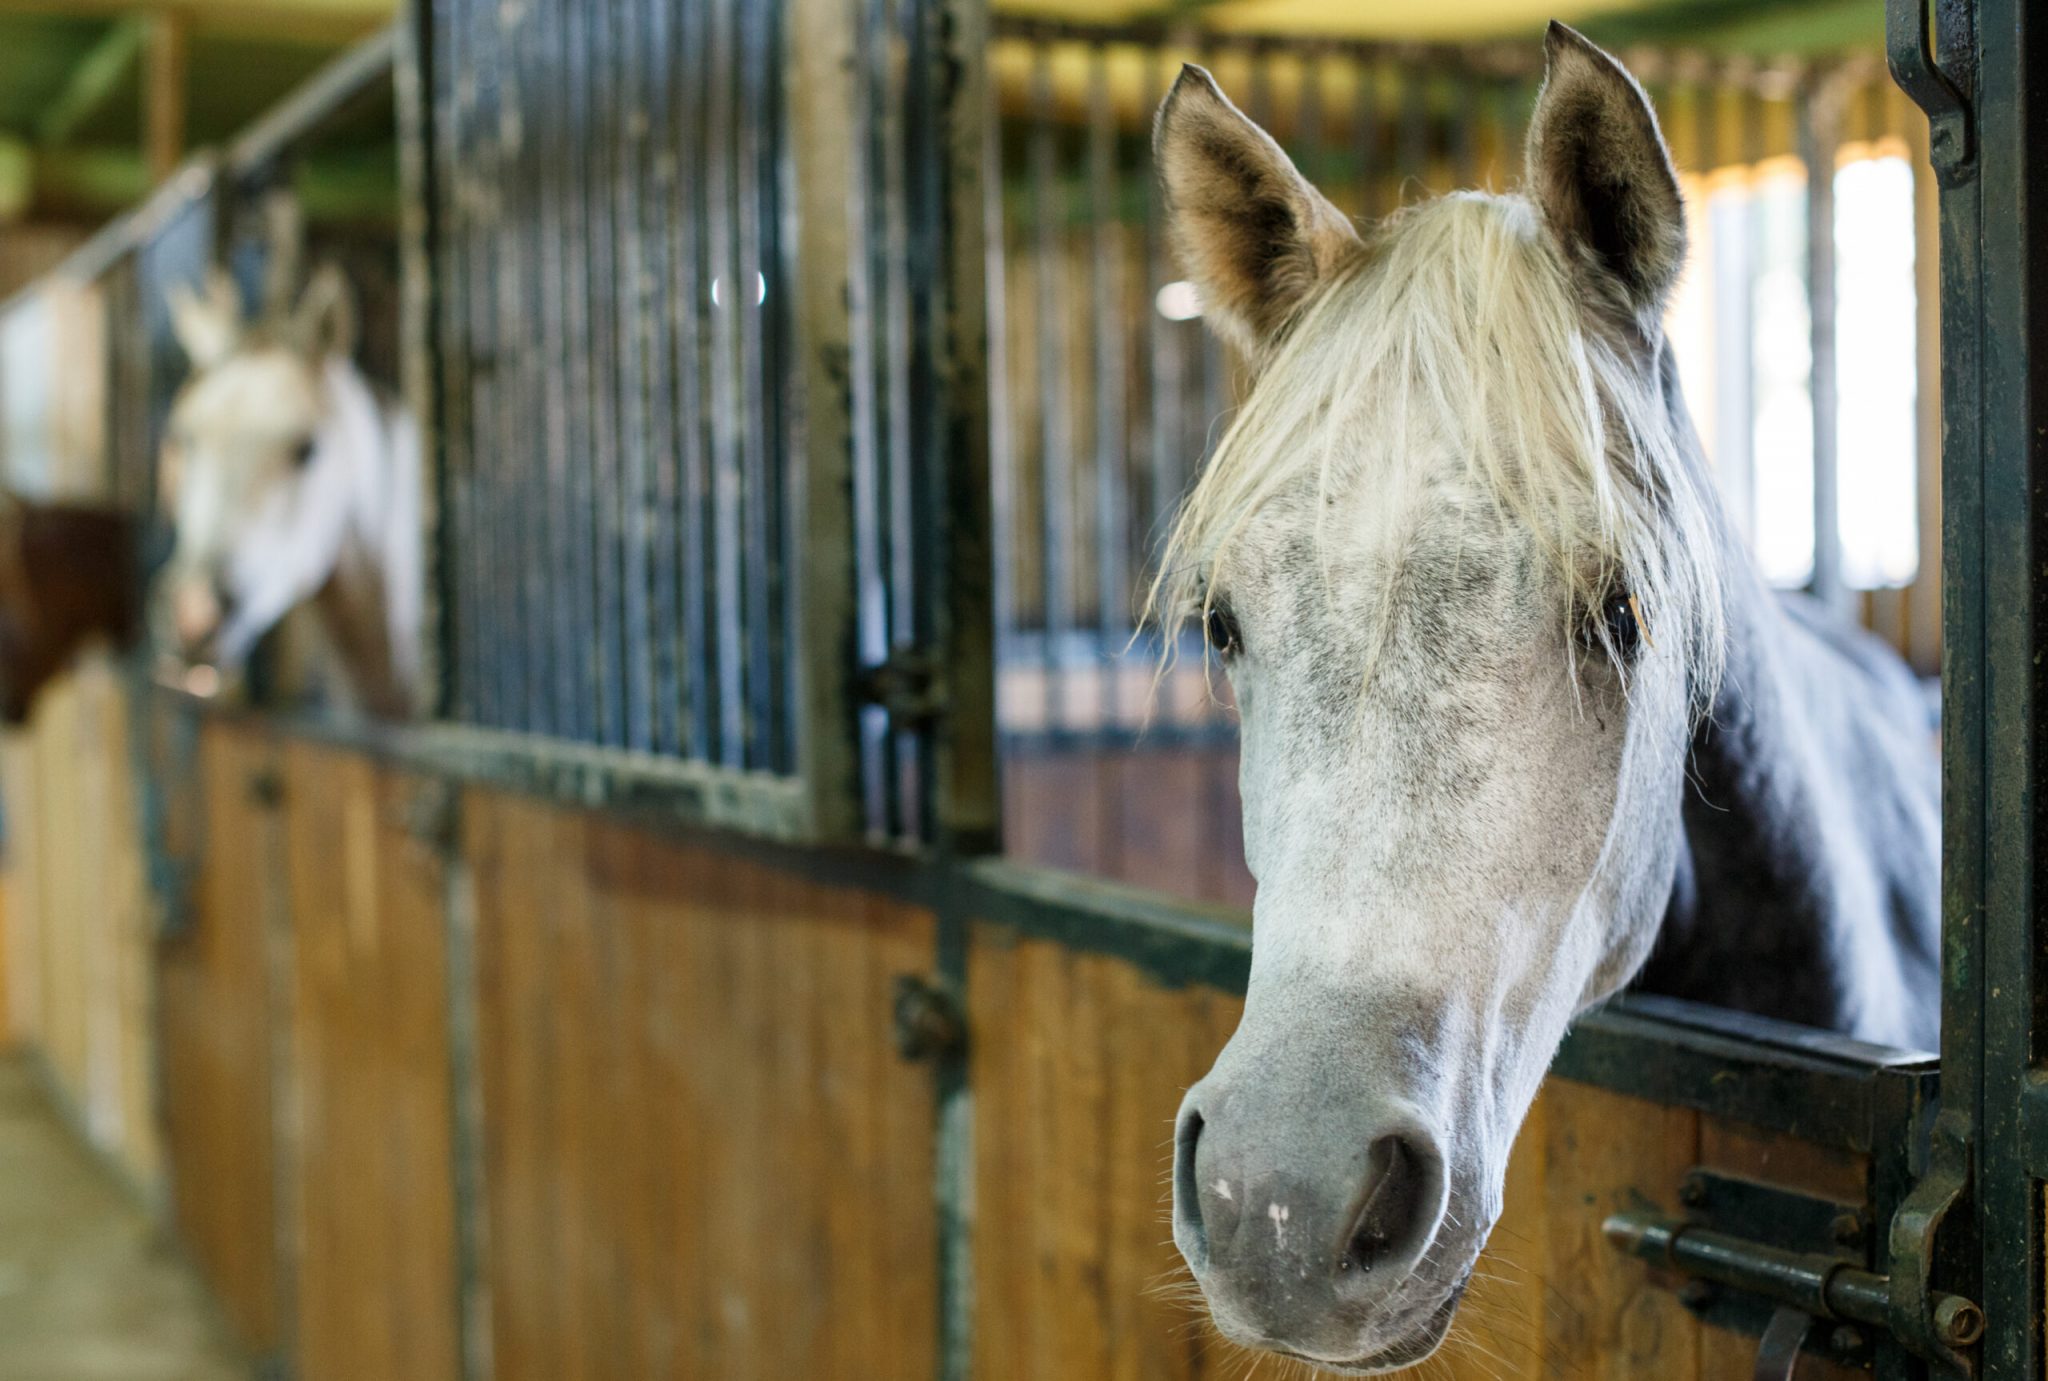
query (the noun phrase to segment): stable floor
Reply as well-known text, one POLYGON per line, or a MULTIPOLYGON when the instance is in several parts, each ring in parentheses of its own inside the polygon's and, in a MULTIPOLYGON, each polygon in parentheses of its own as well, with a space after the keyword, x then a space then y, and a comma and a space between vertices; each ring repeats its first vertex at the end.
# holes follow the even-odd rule
POLYGON ((0 1055, 0 1381, 248 1381, 252 1374, 229 1345, 199 1283, 156 1226, 73 1135, 48 1101, 24 1059, 0 1055))

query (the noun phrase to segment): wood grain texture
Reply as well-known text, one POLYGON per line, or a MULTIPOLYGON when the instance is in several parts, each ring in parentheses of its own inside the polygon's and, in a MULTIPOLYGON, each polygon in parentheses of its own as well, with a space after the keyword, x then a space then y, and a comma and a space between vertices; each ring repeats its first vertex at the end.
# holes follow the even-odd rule
MULTIPOLYGON (((975 929, 968 984, 974 1117, 974 1362, 976 1378, 1141 1378, 1146 1381, 1244 1374, 1250 1359, 1214 1337, 1179 1285, 1187 1279, 1169 1239, 1171 1123, 1183 1090, 1205 1072, 1237 1021, 1239 1001, 1214 989, 1162 987, 1114 957, 1081 955, 986 924, 975 929)), ((1660 1202, 1668 1209, 1701 1144, 1697 1116, 1554 1080, 1526 1122, 1508 1176, 1506 1206, 1451 1340, 1422 1375, 1481 1381, 1570 1377, 1702 1381, 1700 1328, 1671 1293, 1603 1240, 1599 1225, 1614 1210, 1660 1202)))
POLYGON ((280 1151, 288 1160, 295 1374, 307 1381, 451 1381, 458 1373, 458 1319, 443 858, 435 844, 416 839, 404 823, 432 788, 406 774, 336 750, 295 742, 285 754, 286 860, 290 909, 290 1023, 292 1107, 280 1151))
POLYGON ((1235 746, 1140 746, 1134 749, 1036 748, 1009 752, 1003 762, 1005 853, 1019 861, 1077 871, 1194 900, 1250 905, 1254 885, 1244 862, 1235 746))
POLYGON ((984 924, 973 931, 968 980, 973 1098, 974 1310, 973 1367, 977 1381, 1116 1377, 1149 1380, 1242 1375, 1245 1358, 1212 1335, 1202 1316, 1179 1298, 1187 1278, 1169 1238, 1172 1122, 1184 1089, 1204 1074, 1237 1022, 1240 1000, 1209 988, 1163 988, 1118 959, 1081 954, 984 924))
POLYGON ((161 1150, 154 1113, 152 910, 146 888, 129 748, 127 692, 111 662, 93 656, 46 688, 30 727, 9 735, 5 757, 10 923, 7 929, 9 1022, 18 1038, 39 1046, 57 1082, 59 1094, 88 1138, 148 1194, 161 1188, 161 1150))
POLYGON ((465 798, 465 848, 477 879, 476 953, 491 1346, 497 1378, 923 1377, 935 1374, 936 1312, 932 1073, 899 1060, 890 1044, 890 979, 931 969, 934 925, 929 915, 859 893, 826 888, 735 858, 519 798, 478 791, 465 798))
POLYGON ((283 902, 277 862, 283 841, 281 814, 251 786, 278 771, 278 746, 269 734, 245 724, 210 723, 203 729, 199 755, 203 841, 190 930, 164 941, 159 960, 165 1121, 174 1214, 180 1233, 245 1346, 258 1353, 275 1351, 285 1340, 286 1312, 279 1245, 278 1164, 274 1155, 277 992, 271 947, 283 902))

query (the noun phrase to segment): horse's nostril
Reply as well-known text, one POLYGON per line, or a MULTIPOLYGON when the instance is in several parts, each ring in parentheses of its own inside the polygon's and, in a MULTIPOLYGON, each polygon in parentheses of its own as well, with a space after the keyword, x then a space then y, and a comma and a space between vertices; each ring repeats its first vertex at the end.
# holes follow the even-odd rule
POLYGON ((1363 1205, 1351 1224, 1339 1270, 1364 1275, 1384 1262, 1404 1260, 1420 1246, 1415 1239, 1424 1226, 1422 1220, 1429 1170, 1408 1141, 1399 1135, 1378 1139, 1370 1149, 1368 1176, 1363 1205))
POLYGON ((1207 1263, 1208 1241, 1201 1206, 1196 1164, 1196 1151, 1205 1122, 1198 1111, 1186 1110, 1176 1130, 1174 1168, 1174 1196, 1175 1236, 1178 1244, 1193 1266, 1207 1263))

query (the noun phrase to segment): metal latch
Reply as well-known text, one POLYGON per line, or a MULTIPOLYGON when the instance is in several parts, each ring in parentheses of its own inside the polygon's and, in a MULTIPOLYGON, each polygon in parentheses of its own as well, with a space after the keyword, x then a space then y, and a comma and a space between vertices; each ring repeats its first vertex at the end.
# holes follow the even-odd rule
MULTIPOLYGON (((1603 1227, 1615 1246, 1652 1264, 1707 1284, 1686 1301, 1698 1310, 1719 1286, 1776 1308, 1763 1332, 1755 1374, 1759 1381, 1791 1381, 1801 1352, 1809 1349, 1852 1364, 1867 1353, 1862 1328, 1895 1335, 1910 1345, 1910 1330, 1897 1327, 1891 1279, 1828 1251, 1800 1251, 1756 1241, 1697 1222, 1644 1212, 1612 1216, 1603 1227)), ((1936 1340, 1952 1354, 1973 1345, 1984 1333, 1982 1308, 1964 1296, 1934 1291, 1929 1301, 1936 1340)), ((1704 1178, 1697 1173, 1688 1179, 1689 1192, 1704 1178)), ((1837 1239, 1848 1237, 1838 1218, 1837 1239)))
POLYGON ((886 709, 899 723, 916 724, 937 720, 945 711, 948 694, 938 661, 928 652, 902 649, 881 663, 866 669, 859 678, 857 689, 863 699, 886 709))

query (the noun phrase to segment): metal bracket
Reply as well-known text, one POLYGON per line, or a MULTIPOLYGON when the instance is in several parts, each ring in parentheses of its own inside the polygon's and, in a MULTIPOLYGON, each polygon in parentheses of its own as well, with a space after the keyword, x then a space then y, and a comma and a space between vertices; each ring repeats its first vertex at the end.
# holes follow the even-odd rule
POLYGON ((1887 63, 1894 80, 1928 117, 1930 129, 1930 160, 1940 185, 1947 187, 1966 182, 1975 175, 1975 153, 1969 101, 1964 93, 1938 63, 1934 52, 1929 0, 1886 0, 1887 63))
POLYGON ((439 777, 424 777, 412 783, 398 811, 397 822, 415 843, 432 852, 448 858, 456 852, 460 833, 460 793, 452 781, 439 777))
POLYGON ((1679 1294, 1688 1307, 1714 1324, 1763 1336, 1756 1376, 1781 1381, 1792 1376, 1801 1349, 1853 1367, 1869 1365, 1871 1330, 1892 1335, 1909 1351, 1967 1377, 1975 1374, 1966 1350, 1983 1335, 1983 1310, 1965 1296, 1931 1289, 1932 1238, 1962 1186, 1944 1174, 1938 1133, 1936 1165, 1901 1206, 1891 1228, 1889 1277, 1868 1269, 1869 1229, 1862 1209, 1700 1169, 1689 1173, 1679 1191, 1690 1217, 1675 1220, 1649 1212, 1610 1217, 1603 1230, 1619 1249, 1690 1278, 1679 1294), (1765 1309, 1775 1309, 1759 1327, 1765 1309))
POLYGON ((857 689, 863 700, 884 707, 900 724, 921 724, 942 718, 948 706, 949 694, 939 661, 931 653, 920 650, 903 650, 895 653, 881 663, 865 670, 859 678, 857 689))
POLYGON ((965 1044, 966 1024, 957 1001, 948 990, 917 974, 903 974, 895 978, 892 987, 892 1008, 895 1045, 902 1058, 914 1061, 937 1060, 958 1052, 965 1044))
POLYGON ((1932 1289, 1936 1241, 1944 1220, 1968 1189, 1970 1160, 1967 1121, 1959 1114, 1945 1110, 1935 1121, 1927 1171, 1912 1188, 1895 1213, 1889 1232, 1889 1326, 1905 1347, 1922 1358, 1943 1364, 1962 1377, 1976 1375, 1974 1360, 1964 1351, 1980 1339, 1985 1326, 1982 1311, 1976 1304, 1953 1295, 1944 1295, 1932 1289))

